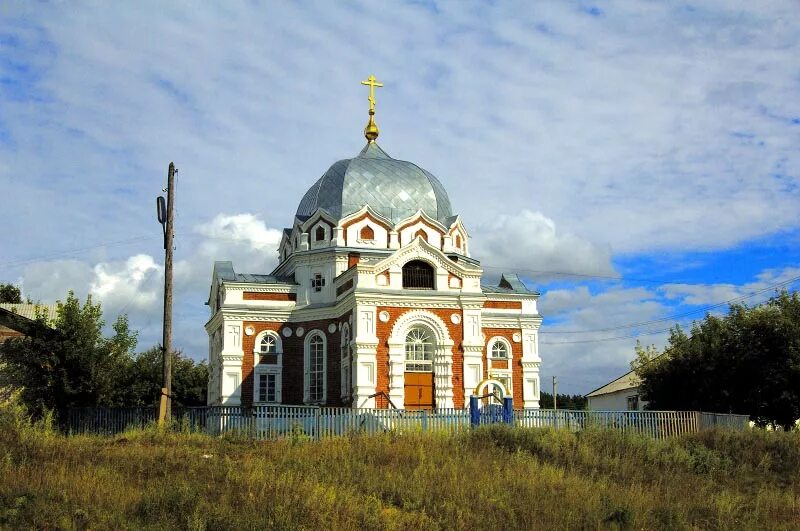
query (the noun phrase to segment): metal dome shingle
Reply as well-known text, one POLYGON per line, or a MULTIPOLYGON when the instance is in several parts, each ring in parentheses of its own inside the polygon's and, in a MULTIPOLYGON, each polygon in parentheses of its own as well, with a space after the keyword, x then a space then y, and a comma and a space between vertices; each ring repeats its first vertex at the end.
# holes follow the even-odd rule
POLYGON ((323 208, 337 220, 368 205, 378 213, 396 222, 408 217, 418 210, 423 210, 427 215, 444 223, 452 214, 451 204, 444 188, 435 176, 410 162, 393 159, 374 143, 369 143, 356 158, 341 160, 335 163, 308 190, 301 201, 296 214, 300 217, 310 216, 319 208, 323 208))

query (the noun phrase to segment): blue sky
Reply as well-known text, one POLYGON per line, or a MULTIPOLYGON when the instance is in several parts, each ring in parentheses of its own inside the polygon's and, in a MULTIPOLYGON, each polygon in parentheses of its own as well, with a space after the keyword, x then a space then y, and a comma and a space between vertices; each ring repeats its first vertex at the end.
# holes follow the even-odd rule
POLYGON ((626 370, 636 339, 662 346, 669 325, 703 317, 704 308, 737 298, 755 304, 800 274, 800 5, 788 0, 761 2, 500 2, 229 2, 214 6, 182 1, 105 5, 3 3, 0 7, 0 243, 0 282, 21 283, 27 295, 43 302, 63 298, 68 288, 101 299, 108 317, 128 312, 144 348, 160 340, 162 252, 152 199, 161 192, 170 159, 179 167, 176 246, 176 344, 198 360, 206 357, 205 302, 213 260, 231 259, 240 271, 269 272, 276 263, 275 246, 305 190, 336 160, 353 156, 362 148, 367 102, 361 80, 373 73, 386 85, 377 93, 381 146, 393 157, 414 161, 440 177, 471 235, 472 254, 486 266, 487 276, 515 270, 541 292, 543 377, 558 374, 561 391, 584 394, 626 370))

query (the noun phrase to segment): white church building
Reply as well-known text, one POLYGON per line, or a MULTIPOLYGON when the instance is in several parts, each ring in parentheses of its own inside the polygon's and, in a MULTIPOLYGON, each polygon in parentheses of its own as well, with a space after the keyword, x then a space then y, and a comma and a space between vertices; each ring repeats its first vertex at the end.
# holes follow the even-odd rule
POLYGON ((414 163, 392 158, 377 144, 378 130, 374 120, 374 88, 381 86, 372 76, 362 84, 370 86, 369 122, 365 130, 367 144, 355 157, 337 161, 313 183, 301 200, 278 248, 279 264, 270 274, 237 272, 234 263, 221 261, 214 264, 208 303, 212 314, 205 326, 209 337, 209 405, 314 404, 318 405, 412 409, 463 408, 479 386, 513 398, 515 409, 539 407, 539 371, 538 332, 542 319, 537 308, 539 294, 526 288, 515 274, 503 274, 496 286, 483 285, 481 263, 470 255, 469 234, 461 217, 455 212, 443 184, 434 176, 414 163))

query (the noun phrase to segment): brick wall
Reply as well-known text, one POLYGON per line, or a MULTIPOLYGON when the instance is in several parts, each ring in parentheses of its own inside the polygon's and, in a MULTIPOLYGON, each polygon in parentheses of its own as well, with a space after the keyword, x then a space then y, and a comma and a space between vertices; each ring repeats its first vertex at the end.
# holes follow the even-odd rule
POLYGON ((335 406, 343 405, 340 396, 341 356, 339 323, 347 322, 350 316, 350 311, 338 318, 290 323, 244 321, 244 327, 251 326, 256 330, 252 336, 245 335, 243 341, 244 356, 242 366, 242 405, 250 407, 253 403, 254 378, 253 373, 255 337, 264 330, 270 330, 280 334, 283 346, 282 375, 282 403, 293 405, 303 404, 304 392, 304 342, 307 334, 315 330, 320 330, 326 336, 327 358, 326 405, 335 406), (281 330, 288 326, 292 331, 291 337, 284 337, 281 330), (301 326, 304 330, 303 336, 297 338, 296 331, 301 326), (336 324, 336 330, 332 333, 327 330, 330 324, 336 324))
MULTIPOLYGON (((459 408, 464 407, 463 373, 464 359, 461 345, 463 340, 463 312, 459 309, 425 309, 438 316, 447 326, 448 333, 453 341, 452 356, 453 363, 452 367, 453 375, 452 379, 454 407, 459 408), (458 324, 453 324, 450 317, 454 312, 461 318, 458 324)), ((391 315, 389 321, 385 323, 378 319, 376 327, 376 334, 379 340, 376 354, 377 364, 376 392, 389 392, 389 353, 388 342, 397 319, 405 313, 416 310, 402 307, 379 306, 377 310, 377 314, 385 310, 391 315)), ((378 397, 376 401, 376 407, 383 408, 390 407, 385 399, 378 397)), ((395 405, 402 407, 399 403, 395 405)))

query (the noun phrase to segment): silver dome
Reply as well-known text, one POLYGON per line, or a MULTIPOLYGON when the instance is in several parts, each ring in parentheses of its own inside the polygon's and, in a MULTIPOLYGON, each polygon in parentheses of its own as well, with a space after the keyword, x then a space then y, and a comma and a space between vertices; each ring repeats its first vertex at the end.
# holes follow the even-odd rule
POLYGON ((335 163, 308 190, 299 204, 296 216, 307 220, 318 208, 322 208, 338 220, 368 205, 377 213, 396 222, 411 216, 418 210, 422 210, 429 216, 445 224, 453 216, 448 195, 436 177, 412 163, 391 158, 375 143, 369 143, 355 158, 342 160, 335 163))

